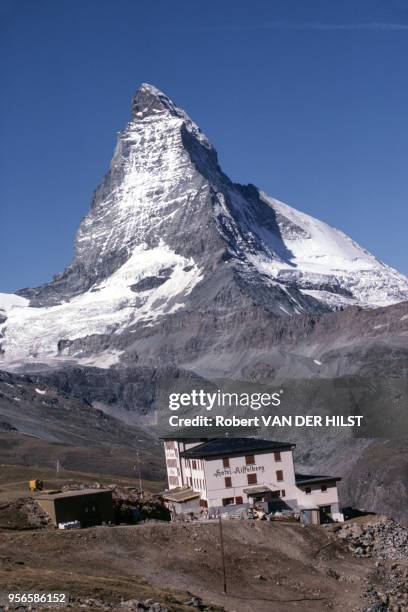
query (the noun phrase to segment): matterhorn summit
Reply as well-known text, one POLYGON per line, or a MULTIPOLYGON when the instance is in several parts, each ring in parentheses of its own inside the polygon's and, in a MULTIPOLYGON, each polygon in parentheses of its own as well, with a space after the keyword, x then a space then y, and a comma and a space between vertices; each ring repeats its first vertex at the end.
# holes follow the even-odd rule
POLYGON ((119 135, 109 170, 94 194, 89 212, 81 222, 75 241, 75 253, 72 263, 49 283, 33 289, 23 289, 15 295, 0 294, 0 335, 1 357, 5 364, 35 360, 47 363, 66 358, 83 359, 107 366, 116 362, 137 339, 157 338, 158 330, 189 317, 189 324, 184 324, 183 333, 200 325, 200 316, 217 322, 219 317, 259 309, 273 318, 307 314, 318 314, 352 306, 367 308, 390 305, 408 299, 408 279, 378 260, 340 231, 268 196, 254 186, 235 184, 220 170, 215 149, 189 116, 156 87, 143 83, 132 100, 130 121, 119 135))

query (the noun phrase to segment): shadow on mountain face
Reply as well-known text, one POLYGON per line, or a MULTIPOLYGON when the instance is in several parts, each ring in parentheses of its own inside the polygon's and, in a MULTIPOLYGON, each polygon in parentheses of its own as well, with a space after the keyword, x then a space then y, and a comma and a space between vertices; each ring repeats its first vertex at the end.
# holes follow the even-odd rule
MULTIPOLYGON (((294 257, 293 253, 285 244, 277 219, 275 210, 260 197, 259 190, 252 184, 245 185, 235 184, 224 174, 219 166, 215 150, 210 151, 204 146, 186 129, 182 129, 182 139, 192 161, 201 175, 205 177, 215 191, 224 192, 225 204, 234 220, 236 230, 240 233, 248 252, 260 253, 264 252, 270 257, 277 257, 292 267, 296 267, 292 261, 294 257)), ((229 244, 238 255, 240 248, 237 244, 229 244)), ((233 235, 229 234, 229 240, 234 243, 233 235)), ((228 234, 228 227, 223 227, 224 232, 228 234)), ((291 223, 296 230, 301 230, 291 223)))
POLYGON ((238 185, 234 185, 243 196, 245 201, 249 202, 252 207, 243 211, 244 218, 242 221, 247 224, 248 230, 253 234, 257 236, 259 241, 266 246, 270 256, 278 258, 291 267, 296 268, 296 264, 293 262, 294 256, 293 252, 287 247, 283 239, 280 227, 277 221, 277 216, 275 210, 270 206, 260 197, 259 191, 253 184, 245 185, 238 185))

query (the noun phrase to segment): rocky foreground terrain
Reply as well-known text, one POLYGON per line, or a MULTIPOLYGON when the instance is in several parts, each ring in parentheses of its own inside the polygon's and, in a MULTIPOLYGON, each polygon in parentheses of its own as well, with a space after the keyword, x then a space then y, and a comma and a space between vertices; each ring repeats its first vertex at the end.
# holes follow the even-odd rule
POLYGON ((255 606, 261 612, 284 612, 340 610, 361 611, 364 602, 361 598, 368 577, 375 567, 371 559, 357 559, 340 540, 333 541, 328 533, 320 528, 303 528, 297 525, 274 524, 260 521, 252 525, 245 521, 229 521, 224 523, 224 537, 227 579, 227 595, 222 592, 222 572, 218 525, 209 523, 197 524, 146 523, 141 525, 66 531, 42 529, 30 532, 2 532, 0 540, 0 591, 29 589, 40 584, 42 589, 70 593, 74 609, 100 608, 109 610, 136 609, 139 601, 156 611, 155 603, 171 612, 199 609, 197 603, 213 610, 252 612, 255 606))
POLYGON ((154 522, 137 525, 63 532, 42 526, 34 531, 2 531, 0 541, 0 586, 2 591, 13 589, 28 590, 41 583, 41 590, 68 591, 70 598, 69 610, 145 610, 152 612, 199 610, 250 612, 255 608, 263 612, 318 612, 327 610, 355 612, 405 612, 408 606, 408 573, 407 530, 384 517, 364 517, 339 526, 313 527, 266 522, 226 521, 224 527, 227 579, 227 594, 223 595, 218 525, 209 523, 170 524, 154 522))
POLYGON ((223 527, 226 560, 227 594, 222 593, 222 570, 218 523, 214 522, 171 523, 160 521, 164 516, 152 495, 146 495, 142 501, 134 484, 124 479, 115 484, 97 483, 91 479, 68 480, 56 481, 53 472, 37 474, 45 479, 47 486, 69 489, 85 486, 107 486, 112 488, 119 526, 69 531, 55 530, 33 497, 23 493, 27 483, 24 479, 30 468, 16 468, 8 480, 4 475, 4 466, 0 466, 0 540, 0 593, 10 589, 33 590, 35 586, 43 591, 66 591, 70 597, 69 610, 147 610, 151 612, 185 612, 193 609, 233 612, 253 612, 254 606, 262 612, 318 612, 328 610, 354 612, 405 612, 408 605, 408 529, 384 516, 366 515, 338 524, 304 527, 295 523, 238 520, 224 520, 223 527), (145 512, 138 525, 122 524, 129 519, 126 507, 138 508, 145 512))
POLYGON ((359 558, 372 558, 375 562, 375 568, 367 577, 364 590, 362 596, 365 603, 362 609, 366 612, 379 612, 386 611, 401 612, 408 609, 408 529, 385 517, 371 517, 332 528, 336 539, 340 538, 346 543, 349 550, 359 558))

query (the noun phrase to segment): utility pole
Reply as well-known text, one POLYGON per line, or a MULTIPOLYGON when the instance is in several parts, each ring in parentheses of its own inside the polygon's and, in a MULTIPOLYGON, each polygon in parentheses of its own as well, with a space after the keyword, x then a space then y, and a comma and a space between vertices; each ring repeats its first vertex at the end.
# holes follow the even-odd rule
POLYGON ((141 499, 143 499, 143 493, 142 480, 141 476, 140 463, 139 452, 136 453, 137 459, 137 465, 133 468, 136 469, 137 467, 139 483, 139 488, 141 499))
POLYGON ((225 594, 227 593, 226 576, 225 560, 224 545, 223 538, 222 523, 221 514, 219 514, 219 526, 220 540, 220 544, 222 560, 223 582, 223 593, 225 594))

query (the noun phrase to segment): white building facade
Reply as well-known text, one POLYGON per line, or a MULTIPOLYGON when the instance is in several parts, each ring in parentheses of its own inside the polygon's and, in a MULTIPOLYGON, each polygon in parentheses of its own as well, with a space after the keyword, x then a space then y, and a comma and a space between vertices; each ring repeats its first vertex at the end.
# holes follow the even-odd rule
POLYGON ((193 491, 197 494, 197 502, 202 507, 218 510, 228 510, 241 506, 248 507, 262 502, 266 511, 291 511, 298 512, 309 509, 319 510, 321 515, 336 516, 339 512, 339 504, 337 482, 340 478, 316 475, 296 475, 293 459, 294 444, 249 438, 206 438, 164 439, 169 489, 169 493, 182 490, 193 491))

